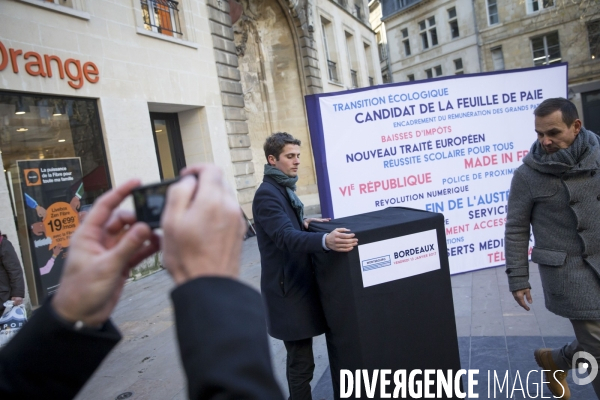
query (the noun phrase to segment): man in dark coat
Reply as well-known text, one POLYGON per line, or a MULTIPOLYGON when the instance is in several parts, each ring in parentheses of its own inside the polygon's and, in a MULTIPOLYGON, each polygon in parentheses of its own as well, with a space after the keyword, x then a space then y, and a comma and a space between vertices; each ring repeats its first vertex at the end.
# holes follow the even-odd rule
POLYGON ((264 145, 265 156, 267 160, 263 182, 257 191, 253 203, 253 213, 261 259, 261 291, 266 305, 268 320, 268 331, 271 336, 284 341, 287 352, 286 372, 291 400, 311 399, 310 382, 313 376, 314 365, 312 338, 325 332, 326 325, 317 290, 310 254, 330 250, 348 253, 357 245, 357 240, 346 228, 339 228, 327 234, 306 232, 310 221, 324 222, 329 219, 304 219, 302 202, 295 193, 300 157, 300 142, 287 133, 276 133, 268 137, 264 145))
POLYGON ((0 235, 0 316, 4 308, 3 303, 9 300, 13 300, 14 304, 18 305, 22 304, 25 294, 25 286, 22 268, 12 243, 8 240, 6 235, 0 235))
MULTIPOLYGON (((265 326, 265 318, 259 293, 236 280, 245 226, 237 200, 224 183, 220 172, 215 166, 201 165, 182 171, 184 178, 169 189, 162 226, 164 231, 162 247, 164 263, 177 286, 172 293, 180 354, 187 378, 189 399, 281 399, 282 395, 273 375, 265 326)), ((140 182, 133 180, 107 193, 97 200, 89 214, 73 236, 60 287, 55 295, 37 310, 16 336, 0 352, 0 400, 72 399, 122 336, 108 318, 117 302, 131 268, 158 249, 157 238, 145 223, 136 222, 134 214, 116 208, 140 182)))
MULTIPOLYGON (((530 244, 530 224, 535 240, 530 259, 538 264, 546 308, 556 314, 569 319, 573 326, 576 340, 558 349, 540 348, 534 352, 537 363, 546 371, 546 381, 554 396, 569 400, 570 391, 566 381, 567 371, 575 366, 579 352, 586 352, 589 360, 582 360, 592 367, 600 361, 600 223, 600 143, 596 134, 585 129, 579 119, 576 107, 568 99, 552 98, 544 100, 535 110, 535 128, 538 138, 514 175, 510 191, 505 236, 506 268, 510 289, 519 305, 529 311, 526 301, 532 303, 529 275, 528 251, 530 244)), ((592 382, 596 394, 600 397, 600 376, 592 382)))

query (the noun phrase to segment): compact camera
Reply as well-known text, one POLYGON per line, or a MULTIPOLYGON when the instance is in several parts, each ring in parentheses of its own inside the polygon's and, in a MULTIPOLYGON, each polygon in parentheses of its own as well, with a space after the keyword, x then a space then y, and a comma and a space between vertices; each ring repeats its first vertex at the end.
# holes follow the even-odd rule
POLYGON ((166 201, 166 196, 169 185, 179 181, 180 177, 167 180, 157 183, 143 186, 133 189, 132 193, 134 201, 137 219, 139 221, 145 222, 153 229, 159 228, 162 214, 166 201))

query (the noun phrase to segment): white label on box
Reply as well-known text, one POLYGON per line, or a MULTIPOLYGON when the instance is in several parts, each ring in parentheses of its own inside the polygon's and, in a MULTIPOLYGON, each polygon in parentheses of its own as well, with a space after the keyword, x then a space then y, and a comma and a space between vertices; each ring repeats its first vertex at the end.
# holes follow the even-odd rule
POLYGON ((405 278, 440 269, 440 257, 436 229, 430 230, 358 246, 363 287, 367 287, 405 278))

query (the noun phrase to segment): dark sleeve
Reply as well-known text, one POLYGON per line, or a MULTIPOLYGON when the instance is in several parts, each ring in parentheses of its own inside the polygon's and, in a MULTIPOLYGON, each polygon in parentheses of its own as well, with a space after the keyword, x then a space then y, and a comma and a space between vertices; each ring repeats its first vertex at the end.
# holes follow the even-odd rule
POLYGON ((19 399, 28 400, 45 399, 71 399, 75 396, 111 350, 122 337, 109 319, 101 329, 96 331, 88 330, 76 331, 65 323, 59 320, 48 301, 39 308, 11 341, 0 350, 0 399, 6 400, 19 399))
POLYGON ((254 218, 262 227, 266 233, 279 249, 285 251, 292 253, 314 253, 324 251, 322 244, 322 240, 324 233, 318 233, 302 231, 295 228, 292 223, 279 199, 270 193, 264 193, 253 200, 258 203, 255 209, 254 218))
POLYGON ((195 279, 176 288, 171 294, 174 305, 178 340, 182 362, 186 373, 190 400, 201 399, 282 399, 282 395, 273 375, 267 336, 265 317, 260 296, 256 291, 232 279, 212 277, 195 279))
POLYGON ((518 169, 514 174, 511 184, 507 206, 507 219, 505 229, 505 243, 506 273, 508 277, 509 289, 512 292, 524 289, 531 288, 529 281, 529 266, 528 255, 530 232, 531 213, 532 213, 534 202, 527 182, 518 169))
POLYGON ((18 297, 25 298, 25 287, 23 273, 18 257, 11 242, 4 237, 0 246, 1 250, 2 263, 9 277, 10 285, 10 297, 18 297))

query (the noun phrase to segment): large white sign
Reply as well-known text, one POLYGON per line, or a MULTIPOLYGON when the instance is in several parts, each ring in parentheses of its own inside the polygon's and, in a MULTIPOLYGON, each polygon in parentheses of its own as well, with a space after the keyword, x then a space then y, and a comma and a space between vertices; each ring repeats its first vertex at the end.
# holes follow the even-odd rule
POLYGON ((460 76, 406 84, 395 84, 347 92, 307 96, 307 105, 313 150, 316 163, 323 216, 339 218, 396 206, 416 208, 444 214, 451 272, 455 273, 504 264, 504 226, 506 219, 506 204, 513 173, 536 139, 533 111, 544 99, 567 96, 567 65, 561 65, 488 74, 460 76))
POLYGON ((409 277, 436 270, 441 268, 437 237, 437 233, 435 229, 370 243, 358 246, 363 286, 367 287, 409 277))

